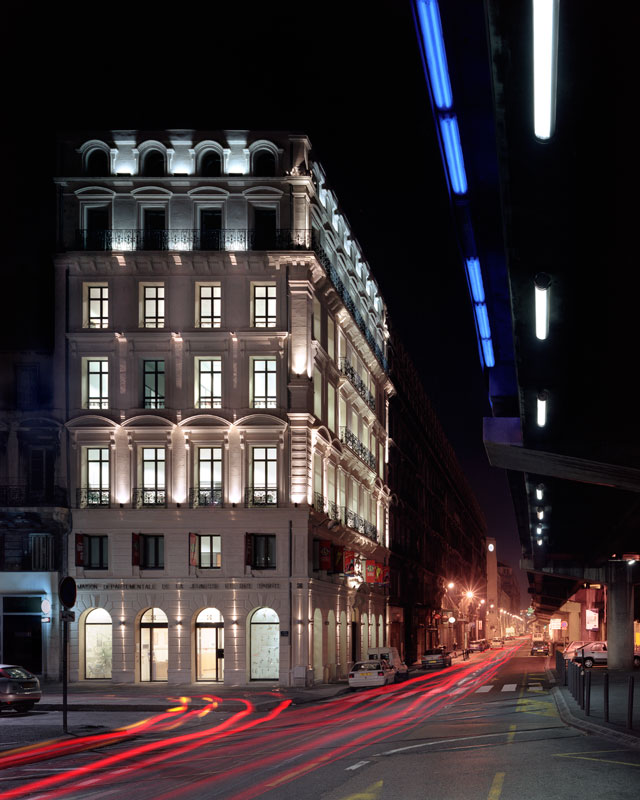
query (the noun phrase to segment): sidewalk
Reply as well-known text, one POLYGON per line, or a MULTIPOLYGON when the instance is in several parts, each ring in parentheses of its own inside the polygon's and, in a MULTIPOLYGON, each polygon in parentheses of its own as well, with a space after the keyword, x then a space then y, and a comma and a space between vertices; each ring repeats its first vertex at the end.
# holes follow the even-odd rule
POLYGON ((556 669, 546 668, 550 681, 556 682, 553 692, 560 716, 565 723, 589 733, 602 735, 626 746, 640 748, 640 671, 621 672, 609 671, 609 722, 604 721, 604 676, 607 670, 601 667, 595 667, 590 670, 591 678, 590 711, 589 716, 572 695, 568 685, 563 685, 563 677, 556 669), (628 685, 630 676, 634 677, 634 689, 632 723, 632 728, 627 728, 628 700, 628 685))

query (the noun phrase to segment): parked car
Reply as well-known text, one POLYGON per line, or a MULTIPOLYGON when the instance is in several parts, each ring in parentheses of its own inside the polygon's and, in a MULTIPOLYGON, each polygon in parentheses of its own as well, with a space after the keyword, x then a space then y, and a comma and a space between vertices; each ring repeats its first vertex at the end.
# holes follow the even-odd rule
POLYGON ((589 642, 576 640, 569 643, 565 648, 563 652, 563 656, 565 660, 572 660, 575 654, 576 649, 585 645, 590 643, 589 642))
POLYGON ((348 682, 351 689, 366 687, 371 688, 371 687, 382 686, 395 681, 396 671, 394 667, 384 660, 355 662, 349 673, 348 682))
POLYGON ((488 643, 484 640, 471 640, 468 645, 468 650, 473 651, 478 651, 482 652, 488 648, 488 643))
POLYGON ((40 701, 42 695, 38 677, 20 666, 0 664, 0 710, 6 706, 14 709, 19 712, 26 712, 34 708, 35 703, 40 701))
POLYGON ((443 648, 425 650, 421 658, 422 668, 426 669, 431 668, 439 668, 450 667, 452 664, 452 656, 443 648))
MULTIPOLYGON (((589 668, 596 665, 605 667, 608 663, 607 641, 596 641, 586 643, 574 650, 572 658, 576 663, 584 663, 585 667, 589 668)), ((640 648, 634 648, 633 663, 633 667, 640 667, 640 648)))
POLYGON ((549 655, 549 642, 545 641, 537 640, 532 643, 530 654, 531 656, 538 655, 549 655))
POLYGON ((401 660, 397 648, 389 646, 386 647, 368 648, 367 653, 368 658, 372 660, 378 659, 385 660, 396 669, 396 681, 405 680, 409 678, 409 671, 405 662, 401 660))
POLYGON ((503 638, 495 637, 490 640, 489 645, 491 649, 499 649, 503 647, 504 647, 504 642, 503 638))

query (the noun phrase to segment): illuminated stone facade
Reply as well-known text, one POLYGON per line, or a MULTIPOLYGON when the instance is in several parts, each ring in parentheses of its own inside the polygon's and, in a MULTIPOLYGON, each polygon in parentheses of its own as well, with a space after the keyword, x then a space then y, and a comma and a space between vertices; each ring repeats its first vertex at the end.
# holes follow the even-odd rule
POLYGON ((71 679, 101 678, 115 682, 216 680, 234 684, 260 680, 298 685, 339 679, 368 646, 388 642, 386 591, 389 562, 389 491, 386 484, 389 399, 394 391, 387 373, 385 307, 375 281, 305 136, 246 132, 110 132, 96 139, 63 143, 59 191, 60 250, 56 260, 56 315, 54 415, 65 424, 64 448, 73 518, 67 565, 79 588, 71 641, 71 679))

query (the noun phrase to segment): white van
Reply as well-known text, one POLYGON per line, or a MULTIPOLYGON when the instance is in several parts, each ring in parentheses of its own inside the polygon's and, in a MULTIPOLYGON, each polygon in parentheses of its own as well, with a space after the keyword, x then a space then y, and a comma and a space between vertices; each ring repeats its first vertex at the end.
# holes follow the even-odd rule
POLYGON ((408 667, 400 658, 397 648, 388 646, 384 647, 368 648, 367 653, 369 659, 383 659, 396 668, 396 680, 400 681, 408 679, 409 675, 408 667))

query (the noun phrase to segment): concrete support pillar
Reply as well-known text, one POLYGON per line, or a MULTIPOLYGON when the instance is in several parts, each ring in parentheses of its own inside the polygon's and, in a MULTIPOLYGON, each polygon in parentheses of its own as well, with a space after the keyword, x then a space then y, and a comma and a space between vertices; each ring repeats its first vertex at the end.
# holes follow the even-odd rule
POLYGON ((633 585, 631 581, 631 571, 626 562, 612 562, 608 566, 607 601, 607 634, 608 668, 612 670, 631 670, 633 666, 633 585))

